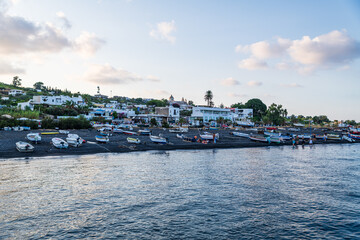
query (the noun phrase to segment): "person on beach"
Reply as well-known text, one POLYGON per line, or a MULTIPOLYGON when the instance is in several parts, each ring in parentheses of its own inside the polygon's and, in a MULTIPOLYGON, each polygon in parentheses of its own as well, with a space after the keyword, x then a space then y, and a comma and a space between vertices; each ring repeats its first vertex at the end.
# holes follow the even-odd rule
POLYGON ((311 148, 313 144, 313 142, 312 137, 311 139, 310 137, 309 144, 311 148))
POLYGON ((294 137, 292 140, 292 145, 294 149, 296 146, 296 141, 294 137))
POLYGON ((301 142, 302 146, 303 149, 305 145, 305 140, 303 135, 301 142))
POLYGON ((216 142, 216 136, 214 132, 213 136, 213 140, 215 144, 216 142))

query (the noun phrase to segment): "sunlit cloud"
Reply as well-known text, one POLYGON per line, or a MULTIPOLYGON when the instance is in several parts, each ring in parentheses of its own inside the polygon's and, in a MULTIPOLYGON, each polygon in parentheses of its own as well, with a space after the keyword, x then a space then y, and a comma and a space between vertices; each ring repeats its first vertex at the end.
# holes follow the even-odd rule
POLYGON ((302 88, 303 86, 297 83, 291 83, 287 84, 283 84, 281 85, 282 87, 291 88, 302 88))
POLYGON ((176 39, 172 34, 176 31, 175 22, 173 19, 171 22, 161 22, 156 25, 156 28, 153 28, 149 33, 152 38, 159 40, 163 40, 168 41, 173 44, 175 43, 176 39))
POLYGON ((25 69, 15 66, 12 64, 6 63, 8 62, 2 61, 0 59, 0 75, 4 75, 17 74, 21 74, 25 73, 25 69))
POLYGON ((240 98, 248 97, 248 95, 246 94, 232 93, 230 93, 227 94, 229 97, 240 98))
POLYGON ((249 57, 240 62, 239 67, 242 68, 251 70, 262 69, 268 66, 268 60, 274 62, 275 60, 275 67, 280 70, 289 70, 294 69, 303 74, 310 74, 315 71, 321 69, 328 69, 332 67, 337 67, 348 66, 349 63, 360 57, 360 42, 350 37, 345 30, 341 31, 336 30, 313 38, 304 35, 301 39, 293 40, 285 39, 281 38, 277 38, 275 42, 263 41, 258 42, 248 45, 240 45, 236 46, 235 51, 239 53, 250 55, 249 57))
POLYGON ((249 81, 247 84, 248 86, 253 87, 258 87, 262 85, 262 82, 256 81, 249 81))
POLYGON ((56 13, 57 17, 62 20, 64 27, 64 28, 69 29, 73 26, 71 25, 70 21, 67 18, 63 12, 60 11, 56 13))
POLYGON ((74 43, 74 47, 79 54, 85 57, 93 56, 105 43, 105 40, 101 39, 102 38, 97 37, 95 33, 90 33, 85 31, 84 30, 79 37, 75 39, 74 43))
POLYGON ((226 86, 233 86, 240 85, 240 82, 231 77, 224 79, 220 81, 221 85, 226 86))

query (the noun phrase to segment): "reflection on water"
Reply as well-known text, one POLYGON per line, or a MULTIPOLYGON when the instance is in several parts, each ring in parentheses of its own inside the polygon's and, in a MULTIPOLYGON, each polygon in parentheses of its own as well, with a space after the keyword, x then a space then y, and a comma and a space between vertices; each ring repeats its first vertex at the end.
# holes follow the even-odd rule
POLYGON ((101 154, 82 156, 53 157, 5 160, 0 162, 0 238, 86 238, 167 239, 174 238, 229 239, 252 238, 292 238, 311 239, 315 238, 348 239, 360 238, 360 222, 359 218, 360 206, 360 149, 358 144, 348 145, 323 145, 312 149, 308 147, 295 149, 286 146, 282 147, 180 151, 159 151, 116 154, 101 154))

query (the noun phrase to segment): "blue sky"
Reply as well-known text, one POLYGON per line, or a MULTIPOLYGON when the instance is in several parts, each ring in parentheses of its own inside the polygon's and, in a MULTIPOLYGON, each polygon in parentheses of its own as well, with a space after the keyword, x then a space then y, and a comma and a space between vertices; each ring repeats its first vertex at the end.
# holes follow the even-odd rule
POLYGON ((81 1, 0 0, 1 5, 0 20, 0 81, 9 82, 15 74, 23 78, 23 84, 29 86, 38 81, 60 88, 94 94, 99 85, 103 94, 135 97, 168 98, 171 93, 177 99, 185 98, 204 105, 203 96, 206 90, 213 90, 215 104, 229 106, 233 103, 244 102, 252 98, 259 98, 269 105, 273 102, 285 106, 290 114, 315 115, 325 114, 334 120, 354 119, 360 122, 360 113, 358 109, 360 82, 360 4, 356 1, 175 1, 106 0, 81 1))

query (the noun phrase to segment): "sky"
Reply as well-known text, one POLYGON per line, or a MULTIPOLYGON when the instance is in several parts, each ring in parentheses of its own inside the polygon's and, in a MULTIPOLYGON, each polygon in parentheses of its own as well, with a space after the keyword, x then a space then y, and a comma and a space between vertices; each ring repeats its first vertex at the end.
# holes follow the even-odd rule
POLYGON ((110 96, 120 96, 162 99, 173 95, 176 100, 186 99, 200 105, 206 104, 204 97, 206 91, 211 90, 214 96, 213 100, 216 106, 222 104, 229 106, 234 103, 245 102, 252 98, 259 98, 266 104, 282 104, 289 114, 309 116, 326 115, 332 120, 360 119, 360 2, 343 0, 291 1, 256 0, 252 1, 172 0, 76 0, 0 0, 0 82, 11 83, 13 76, 19 76, 26 87, 40 81, 46 85, 76 92, 95 94, 99 85, 102 94, 110 96))

